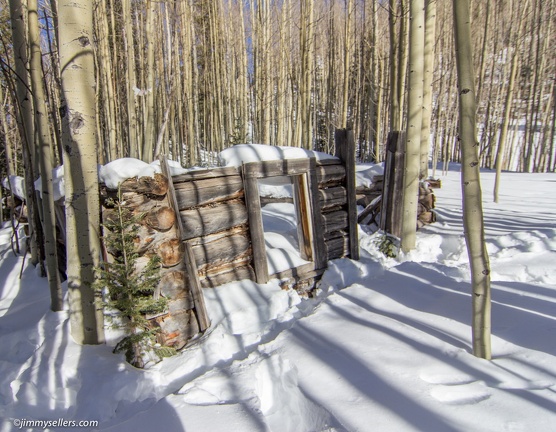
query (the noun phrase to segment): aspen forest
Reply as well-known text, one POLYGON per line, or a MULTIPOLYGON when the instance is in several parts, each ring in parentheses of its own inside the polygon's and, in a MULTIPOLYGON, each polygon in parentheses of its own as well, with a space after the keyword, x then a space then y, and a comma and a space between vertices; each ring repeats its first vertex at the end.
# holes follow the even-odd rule
MULTIPOLYGON (((188 167, 211 162, 213 153, 240 142, 298 146, 332 153, 334 128, 353 128, 360 161, 382 161, 387 132, 405 128, 409 20, 408 1, 330 0, 171 1, 95 0, 93 8, 98 156, 100 164, 122 157, 135 157, 149 162, 162 153, 188 167)), ((523 1, 510 0, 495 2, 471 1, 471 20, 476 78, 481 167, 528 172, 554 171, 554 142, 556 105, 554 35, 554 13, 552 5, 539 0, 523 1)), ((435 1, 426 26, 433 25, 431 53, 433 73, 425 88, 430 90, 430 104, 422 112, 430 121, 430 154, 433 162, 459 161, 456 78, 451 3, 435 1)), ((34 93, 33 104, 43 99, 45 109, 42 135, 51 141, 53 167, 59 165, 62 157, 61 96, 57 1, 38 1, 38 22, 24 22, 30 60, 33 46, 40 49, 41 68, 29 66, 33 79, 43 79, 44 95, 34 93), (35 46, 30 43, 34 34, 39 40, 35 46)), ((16 119, 27 107, 16 104, 16 84, 23 72, 15 65, 8 0, 1 0, 1 99, 2 176, 23 173, 23 143, 16 119)), ((40 166, 37 157, 32 169, 37 177, 40 166)), ((29 8, 32 2, 20 1, 22 8, 29 8)))

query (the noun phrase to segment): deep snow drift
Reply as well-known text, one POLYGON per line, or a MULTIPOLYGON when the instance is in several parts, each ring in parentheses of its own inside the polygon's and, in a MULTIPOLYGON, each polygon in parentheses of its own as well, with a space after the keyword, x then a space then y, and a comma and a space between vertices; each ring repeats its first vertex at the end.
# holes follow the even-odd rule
POLYGON ((491 259, 493 294, 493 361, 479 360, 470 354, 471 303, 466 250, 462 235, 459 172, 451 171, 442 178, 443 188, 436 191, 438 222, 418 232, 417 250, 396 260, 383 257, 376 249, 376 237, 360 229, 361 261, 344 259, 331 262, 315 299, 302 299, 294 292, 280 290, 275 280, 263 286, 247 280, 204 291, 212 326, 207 335, 177 355, 145 371, 136 370, 110 351, 118 336, 108 331, 109 343, 104 346, 77 346, 70 337, 67 312, 50 312, 47 280, 38 278, 35 269, 25 264, 19 280, 23 260, 10 250, 10 229, 0 230, 0 368, 0 432, 15 430, 13 419, 41 420, 56 419, 100 421, 98 430, 123 431, 298 431, 551 431, 556 425, 556 181, 555 174, 504 174, 500 205, 489 202, 494 173, 482 173, 488 246, 491 259))

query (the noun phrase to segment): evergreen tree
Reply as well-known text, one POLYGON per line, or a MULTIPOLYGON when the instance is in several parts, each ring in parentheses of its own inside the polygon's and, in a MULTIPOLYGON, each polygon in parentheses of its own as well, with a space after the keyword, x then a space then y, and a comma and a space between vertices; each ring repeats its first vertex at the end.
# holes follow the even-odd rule
POLYGON ((139 226, 144 214, 134 215, 130 209, 125 207, 119 190, 117 200, 108 200, 108 205, 113 206, 113 210, 103 225, 105 232, 104 241, 106 247, 114 258, 114 263, 104 263, 103 268, 97 268, 97 278, 95 285, 98 290, 108 289, 108 293, 103 302, 105 306, 118 310, 123 320, 113 321, 114 327, 124 329, 126 335, 116 346, 113 352, 124 352, 129 363, 136 367, 144 368, 146 358, 154 354, 160 358, 173 354, 174 350, 167 347, 158 347, 155 341, 155 335, 157 331, 150 326, 147 316, 164 312, 167 306, 166 299, 155 294, 159 279, 160 257, 156 255, 151 256, 146 266, 139 270, 137 264, 139 256, 135 249, 134 242, 138 234, 139 226))

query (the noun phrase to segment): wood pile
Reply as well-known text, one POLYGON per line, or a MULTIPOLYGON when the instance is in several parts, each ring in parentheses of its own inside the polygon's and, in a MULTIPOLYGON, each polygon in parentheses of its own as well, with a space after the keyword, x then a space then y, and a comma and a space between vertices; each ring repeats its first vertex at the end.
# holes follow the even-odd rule
POLYGON ((345 257, 350 255, 349 242, 349 231, 347 201, 347 189, 345 185, 346 177, 346 168, 338 161, 322 164, 317 166, 317 176, 319 199, 321 209, 323 233, 327 260, 345 257))
MULTIPOLYGON (((141 271, 153 255, 157 255, 161 258, 160 281, 155 295, 160 295, 168 299, 168 308, 165 313, 152 317, 148 317, 153 328, 160 328, 157 337, 159 343, 179 349, 183 348, 190 339, 200 331, 191 292, 186 274, 181 243, 178 233, 175 214, 169 202, 169 185, 167 177, 157 173, 154 178, 146 177, 128 179, 121 184, 121 197, 126 207, 130 209, 134 215, 143 215, 135 243, 135 249, 140 255, 136 262, 137 272, 141 271)), ((103 220, 114 217, 113 210, 107 202, 107 198, 117 199, 118 192, 101 186, 101 194, 103 205, 102 214, 103 220)), ((105 250, 105 259, 109 264, 113 259, 109 250, 105 250)))
MULTIPOLYGON (((382 200, 383 176, 374 176, 371 187, 357 187, 357 204, 366 208, 358 215, 358 222, 369 225, 374 224, 378 226, 379 222, 378 218, 382 209, 382 200)), ((419 197, 417 215, 417 228, 419 229, 428 224, 436 222, 436 215, 433 210, 435 208, 436 198, 434 194, 433 188, 441 188, 441 180, 430 179, 419 183, 419 197)))

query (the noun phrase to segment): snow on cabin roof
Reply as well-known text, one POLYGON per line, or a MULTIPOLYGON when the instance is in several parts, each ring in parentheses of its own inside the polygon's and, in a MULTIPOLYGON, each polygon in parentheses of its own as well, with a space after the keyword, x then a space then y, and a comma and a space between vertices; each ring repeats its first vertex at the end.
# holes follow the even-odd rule
POLYGON ((331 159, 337 159, 336 157, 322 152, 314 151, 296 147, 279 146, 275 146, 260 144, 238 144, 224 150, 220 153, 219 157, 221 166, 233 166, 240 167, 242 163, 286 159, 309 158, 314 157, 318 160, 331 159))

